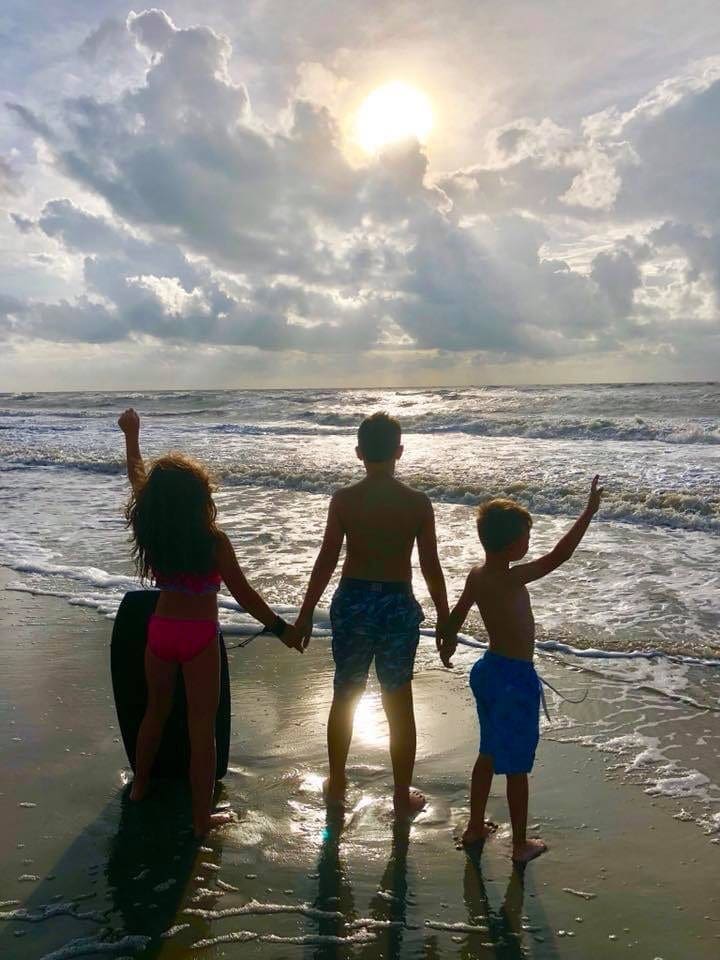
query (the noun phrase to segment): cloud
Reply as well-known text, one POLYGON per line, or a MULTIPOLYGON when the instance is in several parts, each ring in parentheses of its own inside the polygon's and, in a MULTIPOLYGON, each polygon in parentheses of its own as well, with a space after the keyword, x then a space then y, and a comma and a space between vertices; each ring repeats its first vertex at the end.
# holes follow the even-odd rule
POLYGON ((4 328, 6 335, 60 342, 202 344, 307 355, 397 354, 478 355, 498 361, 608 355, 626 343, 653 350, 668 331, 660 300, 647 294, 651 267, 679 250, 691 272, 717 280, 718 171, 720 67, 712 57, 659 85, 623 112, 614 106, 576 121, 523 116, 491 129, 478 147, 477 160, 449 173, 435 172, 417 142, 402 143, 363 163, 347 153, 339 111, 349 83, 313 59, 301 68, 287 106, 271 119, 254 112, 248 87, 235 76, 230 39, 210 26, 178 27, 166 12, 155 9, 106 20, 81 43, 79 57, 92 66, 116 43, 132 44, 145 61, 144 80, 123 83, 109 95, 70 96, 49 119, 38 108, 15 102, 9 107, 77 194, 49 200, 31 215, 18 209, 10 215, 17 229, 77 263, 84 284, 75 297, 48 304, 27 298, 4 328), (572 257, 572 245, 599 237, 598 247, 583 265, 572 257))
POLYGON ((93 63, 102 58, 112 55, 118 45, 123 46, 127 43, 127 33, 124 24, 119 20, 112 18, 107 18, 96 28, 88 34, 78 48, 78 52, 80 57, 93 63))

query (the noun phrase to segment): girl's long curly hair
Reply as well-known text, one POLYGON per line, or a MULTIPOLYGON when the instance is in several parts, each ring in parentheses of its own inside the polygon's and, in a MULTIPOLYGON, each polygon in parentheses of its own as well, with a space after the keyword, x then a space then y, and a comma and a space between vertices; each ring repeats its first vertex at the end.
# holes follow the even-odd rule
POLYGON ((131 531, 132 556, 139 576, 144 581, 152 578, 154 573, 171 574, 201 574, 210 572, 215 568, 218 531, 216 525, 217 510, 212 497, 214 487, 208 470, 200 463, 181 453, 171 452, 154 461, 141 486, 132 494, 125 511, 126 525, 131 531))

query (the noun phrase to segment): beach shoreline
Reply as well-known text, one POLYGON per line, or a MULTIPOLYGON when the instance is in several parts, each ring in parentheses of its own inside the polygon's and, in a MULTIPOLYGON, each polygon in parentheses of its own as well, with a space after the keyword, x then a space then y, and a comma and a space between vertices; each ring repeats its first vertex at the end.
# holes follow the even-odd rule
POLYGON ((325 771, 324 722, 331 693, 331 663, 325 640, 316 640, 302 660, 268 638, 230 654, 233 710, 230 768, 219 795, 238 812, 238 823, 210 837, 203 852, 188 846, 185 831, 186 801, 181 791, 161 792, 144 813, 122 799, 128 770, 115 720, 109 676, 110 621, 62 600, 7 590, 18 575, 0 567, 3 768, 7 773, 0 803, 6 827, 0 847, 4 877, 0 896, 5 914, 25 909, 36 919, 2 917, 0 948, 3 958, 44 957, 81 937, 117 942, 119 955, 147 957, 235 956, 288 957, 310 950, 312 956, 435 957, 513 956, 602 958, 632 945, 634 956, 714 958, 720 945, 720 898, 709 882, 717 873, 720 847, 691 824, 673 818, 670 806, 612 778, 611 757, 577 745, 542 741, 532 782, 531 822, 550 844, 549 853, 528 867, 522 885, 510 866, 508 821, 501 777, 494 782, 489 811, 501 828, 482 854, 481 869, 453 846, 453 836, 467 815, 468 776, 477 744, 476 720, 461 676, 435 668, 422 669, 414 682, 420 740, 415 782, 428 793, 429 805, 406 834, 392 824, 385 732, 374 685, 362 703, 350 763, 350 807, 342 828, 326 819, 319 786, 325 771))

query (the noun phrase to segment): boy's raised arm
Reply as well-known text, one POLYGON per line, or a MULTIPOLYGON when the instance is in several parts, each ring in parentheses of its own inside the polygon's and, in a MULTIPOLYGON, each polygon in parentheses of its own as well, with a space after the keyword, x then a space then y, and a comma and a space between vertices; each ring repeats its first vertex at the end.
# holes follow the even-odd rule
POLYGON ((146 474, 143 460, 140 452, 139 441, 140 420, 139 416, 133 408, 129 408, 122 413, 118 420, 118 425, 124 434, 126 445, 126 455, 128 476, 134 493, 137 493, 145 479, 146 474))
POLYGON ((592 519, 600 505, 603 489, 598 487, 599 475, 593 478, 586 508, 570 529, 560 540, 551 552, 534 561, 511 568, 510 573, 513 581, 524 584, 544 577, 569 559, 582 539, 592 519))
POLYGON ((308 646, 312 632, 314 611, 336 568, 345 535, 337 507, 336 494, 330 502, 323 541, 314 565, 306 592, 296 623, 303 640, 303 648, 308 646))

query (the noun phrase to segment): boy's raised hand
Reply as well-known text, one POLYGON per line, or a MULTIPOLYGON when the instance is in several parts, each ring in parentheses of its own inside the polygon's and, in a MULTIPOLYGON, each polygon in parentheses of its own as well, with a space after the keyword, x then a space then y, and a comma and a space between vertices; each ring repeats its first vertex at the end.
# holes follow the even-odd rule
POLYGON ((604 489, 603 487, 598 487, 599 475, 595 475, 592 481, 586 509, 587 513, 592 517, 598 511, 601 501, 604 489))
POLYGON ((118 425, 122 431, 126 436, 139 434, 140 424, 140 418, 136 411, 132 408, 128 408, 122 413, 118 419, 118 425))

